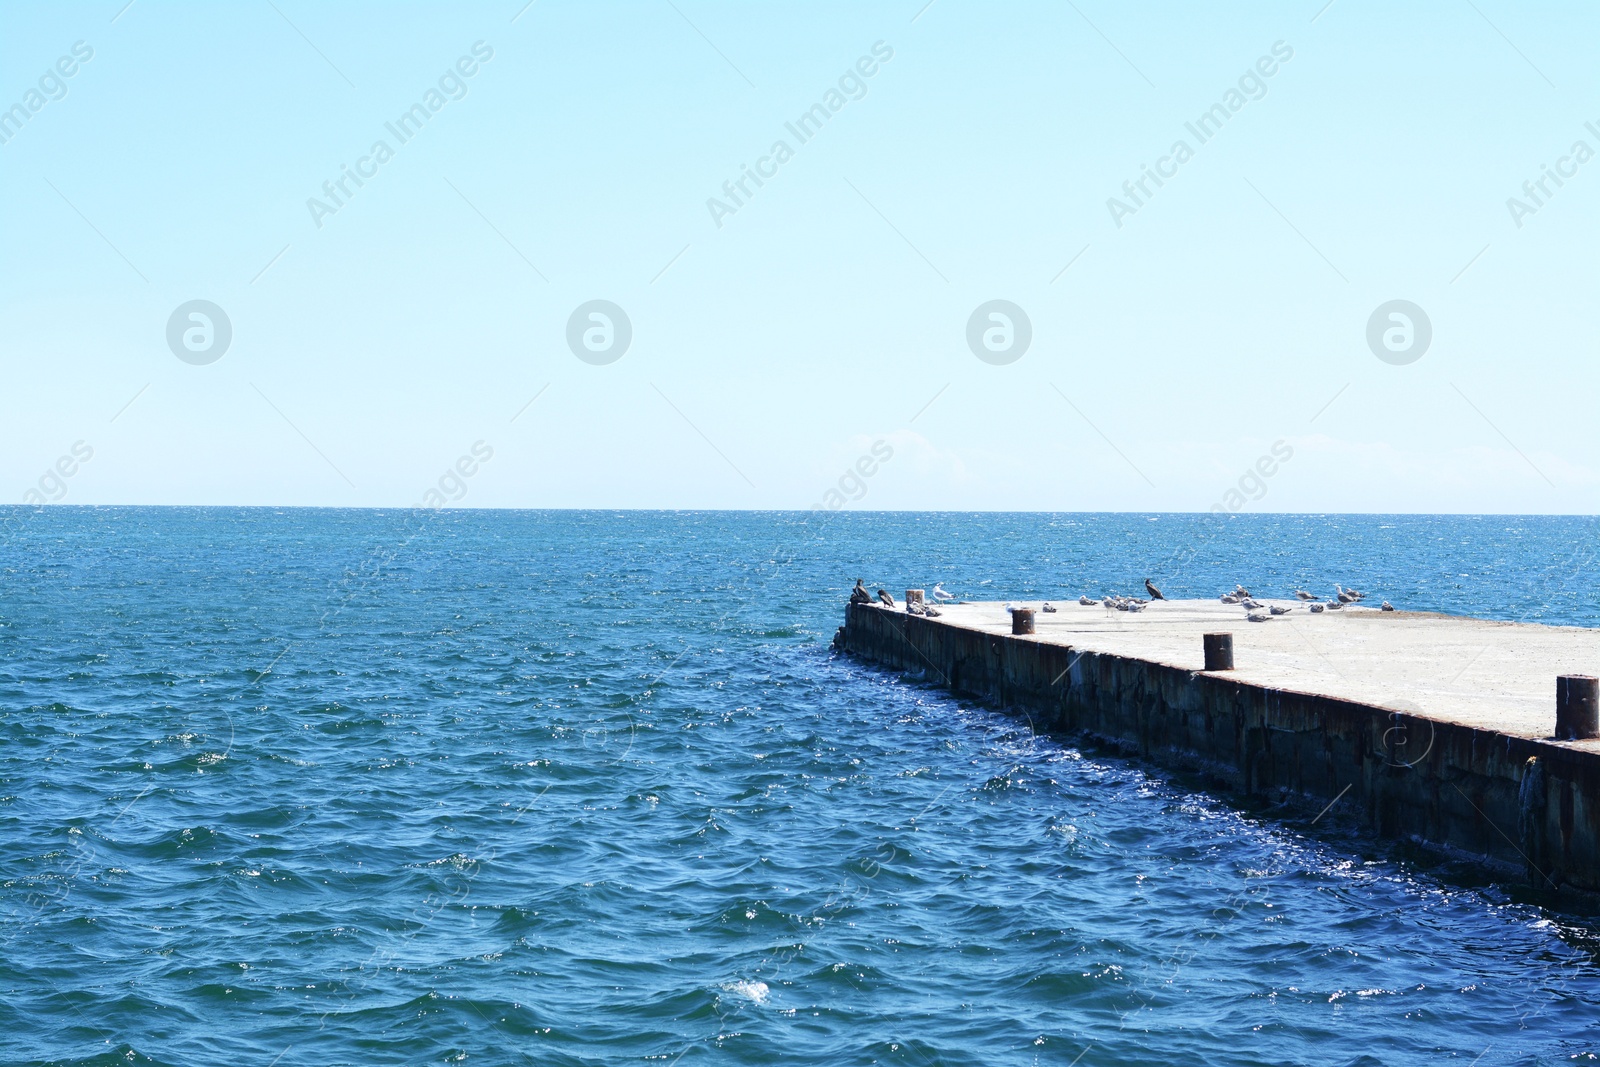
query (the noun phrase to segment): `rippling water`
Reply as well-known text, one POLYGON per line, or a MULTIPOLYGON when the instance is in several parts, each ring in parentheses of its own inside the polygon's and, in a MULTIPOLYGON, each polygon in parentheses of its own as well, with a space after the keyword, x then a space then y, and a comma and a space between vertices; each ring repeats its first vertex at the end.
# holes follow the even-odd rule
POLYGON ((832 655, 827 647, 854 578, 900 590, 941 580, 958 594, 997 598, 1137 590, 1147 573, 1172 596, 1207 595, 1240 580, 1263 592, 1346 583, 1402 606, 1596 626, 1592 519, 1529 518, 875 515, 508 513, 61 508, 0 513, 0 793, 0 1058, 13 1064, 693 1064, 1574 1063, 1600 1046, 1600 973, 1587 924, 1433 862, 1240 810, 1157 771, 1028 733, 1015 720, 832 655))

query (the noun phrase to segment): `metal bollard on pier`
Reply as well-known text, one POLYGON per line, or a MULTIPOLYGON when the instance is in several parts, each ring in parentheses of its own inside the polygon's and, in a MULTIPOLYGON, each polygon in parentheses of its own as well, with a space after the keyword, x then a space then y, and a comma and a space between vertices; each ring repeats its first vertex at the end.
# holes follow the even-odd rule
POLYGON ((1557 677, 1557 691, 1555 737, 1560 740, 1579 740, 1600 736, 1600 678, 1583 675, 1562 675, 1557 677))
POLYGON ((1233 635, 1229 632, 1222 633, 1207 633, 1203 635, 1204 661, 1204 670, 1209 671, 1233 670, 1234 666, 1233 645, 1233 635))

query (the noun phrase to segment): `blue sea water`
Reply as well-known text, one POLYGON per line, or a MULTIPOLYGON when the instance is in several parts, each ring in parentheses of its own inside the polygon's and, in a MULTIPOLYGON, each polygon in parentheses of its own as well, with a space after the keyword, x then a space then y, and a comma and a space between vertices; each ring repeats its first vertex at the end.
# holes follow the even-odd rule
POLYGON ((985 1064, 1510 1064, 1591 1062, 1600 1047, 1600 974, 1590 922, 1448 866, 1371 843, 1333 817, 1314 827, 1249 809, 1158 770, 1030 731, 1016 720, 830 652, 849 585, 932 586, 987 600, 1137 590, 1148 575, 1171 596, 1208 596, 1241 580, 1259 594, 1343 582, 1405 607, 1590 626, 1600 624, 1594 519, 1470 517, 673 513, 54 508, 0 512, 0 1060, 44 1064, 985 1064))

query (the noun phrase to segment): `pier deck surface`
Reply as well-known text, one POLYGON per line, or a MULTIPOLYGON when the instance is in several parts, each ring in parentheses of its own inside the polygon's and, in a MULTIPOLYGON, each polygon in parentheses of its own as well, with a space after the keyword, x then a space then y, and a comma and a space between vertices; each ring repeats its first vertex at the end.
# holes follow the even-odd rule
MULTIPOLYGON (((1236 669, 1224 674, 1248 684, 1347 699, 1521 737, 1550 739, 1554 728, 1556 675, 1600 673, 1600 629, 1513 623, 1355 606, 1312 615, 1301 602, 1257 598, 1260 603, 1292 607, 1291 613, 1260 623, 1246 622, 1244 609, 1217 601, 1177 600, 1154 602, 1141 612, 1126 612, 1055 601, 1056 614, 1040 613, 1041 601, 1011 603, 1035 609, 1036 634, 1022 638, 1149 661, 1196 672, 1203 669, 1202 633, 1232 632, 1236 669)), ((1012 620, 1000 601, 941 605, 937 622, 1010 636, 1012 620)), ((1563 744, 1600 753, 1600 739, 1563 744)))

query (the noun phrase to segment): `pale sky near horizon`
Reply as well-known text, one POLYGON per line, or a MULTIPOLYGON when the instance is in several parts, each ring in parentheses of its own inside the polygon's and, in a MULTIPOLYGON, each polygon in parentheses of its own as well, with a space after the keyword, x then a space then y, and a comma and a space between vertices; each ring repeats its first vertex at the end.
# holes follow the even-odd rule
POLYGON ((851 509, 1170 510, 1592 513, 1600 502, 1594 313, 1600 99, 1593 59, 1600 9, 1458 0, 1409 8, 1349 0, 1194 10, 1187 5, 902 3, 784 6, 668 0, 588 5, 547 0, 415 6, 252 0, 226 5, 112 1, 0 8, 0 350, 12 387, 0 456, 0 502, 406 506, 439 492, 462 507, 805 508, 837 496, 851 509))

